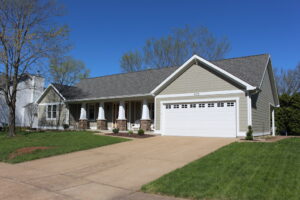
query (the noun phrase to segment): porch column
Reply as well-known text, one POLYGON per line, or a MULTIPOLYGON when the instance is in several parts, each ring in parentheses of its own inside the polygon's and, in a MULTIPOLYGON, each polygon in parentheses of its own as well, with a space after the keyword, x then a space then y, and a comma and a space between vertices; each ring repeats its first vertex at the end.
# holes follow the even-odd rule
POLYGON ((104 102, 100 102, 99 104, 99 108, 97 122, 97 129, 104 130, 108 129, 107 128, 105 116, 105 113, 104 102))
POLYGON ((122 131, 127 130, 127 123, 125 111, 125 103, 124 101, 120 101, 119 104, 119 109, 117 123, 117 128, 122 131))
POLYGON ((79 129, 87 129, 88 127, 88 123, 86 115, 86 103, 82 103, 81 106, 80 114, 79 125, 79 129))
POLYGON ((275 136, 275 110, 273 107, 272 112, 272 135, 275 136))
POLYGON ((144 99, 143 101, 142 108, 142 112, 141 125, 140 125, 143 130, 147 131, 151 130, 151 122, 149 108, 148 104, 147 99, 144 99))

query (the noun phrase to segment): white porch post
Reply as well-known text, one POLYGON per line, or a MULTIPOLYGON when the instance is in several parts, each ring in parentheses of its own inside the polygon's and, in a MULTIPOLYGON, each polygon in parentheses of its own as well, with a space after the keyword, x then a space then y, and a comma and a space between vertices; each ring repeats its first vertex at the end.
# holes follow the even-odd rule
POLYGON ((275 110, 273 107, 272 114, 272 135, 275 136, 275 110))
POLYGON ((119 120, 126 120, 125 109, 125 102, 124 101, 120 101, 119 104, 118 121, 119 120))
POLYGON ((69 105, 66 105, 66 109, 65 118, 65 124, 68 124, 69 126, 69 112, 70 114, 69 109, 69 105))
POLYGON ((143 100, 142 109, 142 116, 141 120, 150 120, 150 114, 147 100, 145 99, 143 100))
POLYGON ((104 106, 104 102, 100 102, 99 105, 99 109, 98 116, 97 120, 105 120, 105 113, 104 106))
POLYGON ((81 105, 80 116, 80 120, 87 120, 86 113, 86 103, 82 103, 81 105))

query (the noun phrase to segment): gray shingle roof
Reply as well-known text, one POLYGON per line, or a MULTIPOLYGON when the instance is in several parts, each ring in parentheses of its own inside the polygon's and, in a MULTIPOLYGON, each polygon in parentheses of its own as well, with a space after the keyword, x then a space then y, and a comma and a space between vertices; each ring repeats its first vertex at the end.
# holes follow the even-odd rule
MULTIPOLYGON (((91 78, 81 80, 75 87, 71 87, 63 92, 64 97, 69 100, 80 99, 93 99, 105 97, 139 95, 148 94, 179 67, 167 67, 169 68, 156 69, 127 73, 91 78)), ((259 86, 268 58, 268 54, 261 54, 263 55, 258 55, 213 61, 211 62, 214 64, 237 77, 253 86, 259 86)))

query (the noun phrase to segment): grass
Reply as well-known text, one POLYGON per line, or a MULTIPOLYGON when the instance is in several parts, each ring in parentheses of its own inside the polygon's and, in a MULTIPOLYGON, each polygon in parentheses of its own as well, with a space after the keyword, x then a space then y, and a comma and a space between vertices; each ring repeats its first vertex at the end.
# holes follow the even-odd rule
POLYGON ((162 177, 142 187, 143 192, 156 193, 180 197, 195 199, 234 199, 238 200, 245 199, 253 199, 257 200, 264 199, 276 199, 280 200, 285 199, 293 200, 300 199, 300 138, 290 138, 274 143, 236 143, 226 146, 207 156, 193 162, 162 177))
POLYGON ((9 138, 3 133, 0 134, 0 161, 11 163, 17 163, 37 159, 66 153, 94 148, 126 141, 128 141, 128 139, 107 136, 94 135, 92 132, 78 131, 68 131, 64 132, 40 132, 27 134, 23 132, 18 134, 13 138, 9 138), (14 152, 18 149, 26 147, 41 147, 39 146, 54 147, 47 149, 41 150, 37 150, 31 153, 20 155, 12 159, 9 159, 9 155, 14 152))

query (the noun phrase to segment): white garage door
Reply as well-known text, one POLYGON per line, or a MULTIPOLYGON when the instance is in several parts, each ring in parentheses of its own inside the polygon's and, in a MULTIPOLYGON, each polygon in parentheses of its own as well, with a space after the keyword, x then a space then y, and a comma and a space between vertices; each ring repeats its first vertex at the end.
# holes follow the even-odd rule
POLYGON ((191 136, 216 137, 236 137, 236 101, 222 101, 220 102, 209 102, 187 103, 180 103, 164 104, 163 108, 164 110, 163 118, 162 122, 163 134, 168 135, 191 136))

